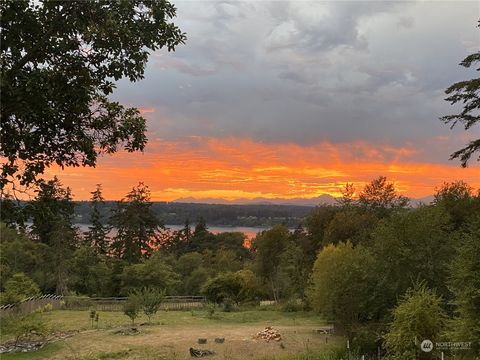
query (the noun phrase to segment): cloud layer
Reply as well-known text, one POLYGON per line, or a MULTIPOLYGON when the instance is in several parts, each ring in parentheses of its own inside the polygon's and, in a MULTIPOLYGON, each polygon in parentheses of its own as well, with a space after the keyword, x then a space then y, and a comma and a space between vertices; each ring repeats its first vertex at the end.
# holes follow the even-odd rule
POLYGON ((336 195, 346 181, 362 184, 380 175, 388 175, 404 194, 415 197, 429 195, 444 181, 463 179, 480 188, 479 164, 473 161, 470 169, 460 169, 458 163, 448 161, 449 155, 471 139, 480 137, 478 127, 466 132, 461 129, 451 130, 437 119, 456 110, 444 101, 444 90, 454 82, 473 77, 475 73, 457 65, 465 56, 478 50, 479 32, 476 26, 480 9, 478 2, 400 1, 334 1, 330 2, 280 1, 178 1, 178 24, 188 35, 187 43, 172 54, 162 50, 152 55, 143 80, 137 83, 119 82, 115 96, 121 103, 139 107, 148 121, 150 142, 145 154, 122 154, 102 159, 96 169, 75 169, 64 172, 61 176, 79 198, 87 198, 95 183, 103 183, 108 198, 119 199, 139 180, 150 185, 156 200, 170 200, 190 196, 200 198, 313 197, 326 193, 336 195))

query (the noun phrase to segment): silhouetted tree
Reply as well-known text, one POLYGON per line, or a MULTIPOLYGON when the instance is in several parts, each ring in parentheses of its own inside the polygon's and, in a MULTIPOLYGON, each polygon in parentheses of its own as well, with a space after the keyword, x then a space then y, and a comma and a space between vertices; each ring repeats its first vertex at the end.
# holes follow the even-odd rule
POLYGON ((108 241, 107 237, 109 230, 103 223, 102 219, 101 208, 104 204, 104 199, 102 195, 102 189, 100 184, 97 184, 95 191, 91 192, 92 196, 90 204, 91 210, 89 231, 85 233, 85 240, 88 245, 93 247, 97 251, 101 254, 106 254, 108 250, 108 241))
POLYGON ((98 154, 116 152, 121 145, 128 151, 143 150, 147 140, 145 134, 145 120, 136 108, 127 108, 107 98, 115 90, 117 80, 126 77, 133 82, 143 77, 149 53, 164 47, 173 50, 185 40, 185 35, 169 20, 176 16, 176 8, 167 1, 142 0, 108 1, 76 1, 24 0, 20 1, 4 1, 0 2, 1 32, 1 103, 0 156, 3 160, 0 182, 0 189, 13 180, 27 185, 33 183, 52 163, 61 166, 95 166, 98 154))
MULTIPOLYGON (((461 81, 452 85, 445 91, 448 96, 445 100, 453 104, 459 103, 463 104, 463 108, 460 113, 441 117, 441 120, 453 128, 459 123, 467 130, 478 124, 480 120, 480 78, 476 78, 469 80, 461 81)), ((454 159, 459 158, 463 167, 467 166, 467 164, 472 155, 480 150, 480 139, 475 139, 469 142, 467 146, 451 154, 450 159, 454 159)), ((466 68, 479 65, 480 61, 480 51, 466 57, 460 64, 462 66, 466 68)), ((480 162, 480 155, 476 160, 480 162)), ((480 66, 475 70, 480 71, 480 66)), ((480 27, 480 20, 477 26, 480 27)))
POLYGON ((163 226, 152 209, 152 204, 150 201, 150 189, 142 183, 141 182, 129 192, 125 198, 118 202, 110 219, 110 225, 116 229, 117 233, 112 239, 111 248, 114 254, 130 263, 138 263, 143 258, 149 257, 153 251, 158 245, 158 232, 163 226))

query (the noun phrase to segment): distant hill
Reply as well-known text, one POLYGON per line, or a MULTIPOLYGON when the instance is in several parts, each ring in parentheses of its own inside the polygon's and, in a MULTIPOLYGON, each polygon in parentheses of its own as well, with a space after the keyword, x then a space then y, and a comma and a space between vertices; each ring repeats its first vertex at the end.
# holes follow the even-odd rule
POLYGON ((176 203, 214 204, 231 205, 286 205, 307 206, 328 205, 332 205, 336 204, 336 199, 330 195, 320 195, 319 197, 311 198, 294 198, 290 199, 278 198, 270 199, 272 198, 264 198, 260 197, 252 199, 241 198, 233 200, 227 200, 219 198, 207 198, 197 199, 192 197, 182 198, 172 201, 176 203))
MULTIPOLYGON (((263 227, 278 224, 283 224, 289 227, 297 227, 302 221, 312 210, 312 206, 265 204, 217 204, 195 203, 173 202, 154 202, 152 208, 164 224, 175 225, 183 225, 187 219, 193 224, 201 217, 204 218, 208 225, 227 226, 263 227)), ((90 207, 88 201, 76 202, 75 211, 75 222, 80 223, 88 223, 90 218, 90 207)), ((111 201, 107 201, 102 209, 102 213, 107 217, 111 209, 115 206, 115 202, 111 201)))

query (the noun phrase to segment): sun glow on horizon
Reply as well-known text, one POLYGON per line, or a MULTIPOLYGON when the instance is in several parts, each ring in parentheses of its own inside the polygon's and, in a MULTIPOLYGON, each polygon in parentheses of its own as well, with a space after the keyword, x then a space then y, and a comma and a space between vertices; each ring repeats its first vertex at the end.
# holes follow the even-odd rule
POLYGON ((385 176, 394 183, 401 194, 414 198, 419 198, 433 194, 436 188, 446 181, 464 180, 476 189, 480 188, 480 167, 461 168, 457 163, 450 165, 420 162, 412 157, 413 149, 375 146, 364 142, 334 144, 326 141, 310 146, 302 146, 295 144, 269 144, 256 142, 247 138, 231 138, 225 139, 191 137, 176 141, 152 140, 144 153, 132 153, 120 152, 112 156, 101 157, 96 168, 67 168, 63 170, 52 167, 45 174, 46 179, 57 175, 64 185, 71 187, 75 200, 88 200, 97 183, 102 184, 105 198, 111 200, 121 199, 138 181, 150 186, 153 201, 172 201, 183 198, 236 200, 261 198, 270 199, 315 198, 322 195, 340 196, 346 183, 354 183, 358 190, 377 176, 385 176))

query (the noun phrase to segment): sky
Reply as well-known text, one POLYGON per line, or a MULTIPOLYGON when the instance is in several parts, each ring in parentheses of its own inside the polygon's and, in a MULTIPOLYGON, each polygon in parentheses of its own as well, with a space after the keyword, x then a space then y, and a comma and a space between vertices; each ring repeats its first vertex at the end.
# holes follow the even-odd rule
POLYGON ((382 174, 393 181, 402 194, 416 198, 430 195, 445 181, 463 180, 480 189, 480 164, 474 159, 466 169, 460 167, 459 161, 449 161, 449 155, 472 139, 480 137, 479 126, 466 132, 461 127, 451 129, 438 118, 460 110, 445 101, 445 89, 454 82, 478 76, 473 69, 466 69, 458 65, 463 58, 479 49, 480 30, 476 27, 480 13, 480 2, 406 1, 334 1, 330 2, 282 1, 172 1, 177 7, 177 17, 174 21, 187 35, 187 41, 174 52, 159 50, 151 55, 143 80, 133 83, 123 80, 118 82, 114 97, 124 105, 138 107, 147 120, 149 142, 144 153, 120 153, 100 158, 96 168, 50 169, 48 175, 58 175, 62 182, 72 188, 75 199, 87 199, 97 183, 101 183, 107 199, 120 199, 140 181, 150 186, 153 200, 168 201, 184 198, 221 198, 231 200, 243 198, 312 198, 324 194, 338 196, 345 183, 352 182, 360 187, 382 174))

